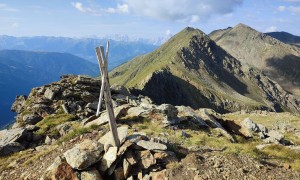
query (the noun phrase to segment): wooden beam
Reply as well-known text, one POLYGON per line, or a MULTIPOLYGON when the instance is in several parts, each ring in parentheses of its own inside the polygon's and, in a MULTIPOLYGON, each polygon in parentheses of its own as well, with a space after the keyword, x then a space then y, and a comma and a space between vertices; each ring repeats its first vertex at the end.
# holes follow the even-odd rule
POLYGON ((95 48, 96 54, 98 61, 101 77, 101 87, 99 95, 99 99, 96 113, 96 116, 99 116, 101 107, 102 105, 102 101, 104 92, 104 88, 105 78, 103 74, 103 70, 101 65, 102 63, 100 52, 100 51, 99 47, 97 47, 95 48))
MULTIPOLYGON (((104 53, 104 47, 102 46, 101 45, 99 50, 99 48, 96 48, 96 52, 100 69, 101 69, 102 79, 102 83, 101 88, 102 89, 103 86, 103 93, 105 101, 106 108, 109 116, 109 120, 110 130, 111 130, 114 143, 115 146, 119 147, 120 145, 120 141, 118 137, 117 127, 114 113, 113 108, 112 100, 111 95, 109 80, 108 73, 108 57, 109 45, 109 41, 107 44, 106 55, 106 57, 104 53)), ((100 96, 101 94, 101 90, 100 91, 100 96)))

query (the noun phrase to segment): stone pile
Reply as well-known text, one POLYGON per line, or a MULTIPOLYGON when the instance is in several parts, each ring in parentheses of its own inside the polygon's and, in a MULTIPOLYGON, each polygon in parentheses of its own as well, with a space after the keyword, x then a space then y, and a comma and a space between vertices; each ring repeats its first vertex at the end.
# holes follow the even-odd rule
POLYGON ((94 140, 85 140, 71 149, 67 150, 63 155, 56 158, 53 163, 46 171, 41 179, 79 179, 83 180, 102 179, 116 179, 120 180, 125 179, 138 179, 136 178, 145 179, 156 179, 157 176, 164 178, 164 170, 167 164, 169 163, 178 161, 174 153, 167 150, 166 144, 150 141, 147 136, 139 133, 135 133, 131 135, 127 136, 127 126, 118 127, 118 132, 121 145, 119 148, 111 145, 112 143, 111 132, 109 132, 100 138, 98 141, 94 140))

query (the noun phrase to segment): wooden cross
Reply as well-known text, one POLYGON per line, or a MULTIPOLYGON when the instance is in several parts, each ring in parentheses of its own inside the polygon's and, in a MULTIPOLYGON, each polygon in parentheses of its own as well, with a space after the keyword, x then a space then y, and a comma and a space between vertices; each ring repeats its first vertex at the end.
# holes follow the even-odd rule
POLYGON ((101 75, 101 86, 99 100, 97 109, 96 116, 99 116, 102 100, 102 99, 104 95, 105 104, 109 117, 109 122, 110 128, 114 142, 114 145, 118 147, 120 146, 120 141, 118 137, 117 127, 114 113, 111 95, 108 73, 108 58, 109 46, 109 42, 108 40, 106 50, 106 54, 104 54, 104 48, 103 46, 97 47, 95 48, 98 61, 101 75))

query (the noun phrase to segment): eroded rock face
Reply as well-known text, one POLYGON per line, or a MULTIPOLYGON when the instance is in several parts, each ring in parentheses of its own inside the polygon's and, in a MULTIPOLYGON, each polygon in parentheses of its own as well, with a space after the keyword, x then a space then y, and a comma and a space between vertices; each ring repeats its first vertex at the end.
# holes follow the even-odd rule
POLYGON ((11 108, 11 111, 18 113, 22 112, 27 98, 27 96, 23 95, 19 95, 21 96, 16 96, 15 102, 13 104, 11 108))
POLYGON ((78 144, 73 148, 65 152, 64 155, 66 159, 67 162, 75 169, 81 170, 85 169, 91 165, 99 161, 101 157, 101 153, 103 150, 103 146, 101 143, 94 141, 90 140, 86 140, 79 144, 78 144))

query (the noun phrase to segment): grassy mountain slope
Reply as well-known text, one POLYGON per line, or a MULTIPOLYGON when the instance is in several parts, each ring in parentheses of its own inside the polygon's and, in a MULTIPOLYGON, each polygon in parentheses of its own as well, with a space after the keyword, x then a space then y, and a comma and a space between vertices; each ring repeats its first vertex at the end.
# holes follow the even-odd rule
POLYGON ((243 24, 239 24, 232 28, 228 28, 224 30, 215 31, 210 34, 210 38, 214 40, 221 47, 237 59, 241 61, 241 63, 250 65, 257 68, 261 70, 271 78, 280 84, 285 90, 294 94, 300 97, 300 48, 292 45, 286 44, 274 38, 265 34, 259 32, 243 24))
MULTIPOLYGON (((136 93, 140 93, 148 96, 158 103, 169 103, 177 105, 188 105, 194 108, 205 107, 209 107, 221 112, 231 111, 243 109, 274 109, 275 103, 265 98, 266 93, 257 83, 256 75, 264 79, 263 75, 259 75, 257 71, 250 72, 246 67, 242 67, 241 63, 217 45, 209 37, 199 30, 191 28, 186 28, 173 37, 159 48, 152 52, 146 55, 138 57, 127 63, 113 70, 110 74, 112 83, 120 84, 133 89, 132 91, 136 93)), ((269 83, 266 78, 263 83, 269 83)))

